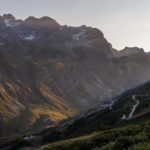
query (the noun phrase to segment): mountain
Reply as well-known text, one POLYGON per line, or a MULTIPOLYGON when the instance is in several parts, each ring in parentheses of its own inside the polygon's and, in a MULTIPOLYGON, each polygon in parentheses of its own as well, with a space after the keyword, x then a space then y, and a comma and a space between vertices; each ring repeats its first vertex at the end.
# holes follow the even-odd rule
POLYGON ((24 20, 16 19, 12 14, 6 14, 0 17, 0 104, 0 135, 5 136, 9 135, 20 134, 31 131, 35 131, 50 127, 57 126, 60 122, 75 116, 99 105, 107 103, 111 103, 112 98, 127 90, 137 86, 150 80, 150 57, 149 53, 145 53, 142 49, 136 48, 130 48, 126 47, 124 50, 120 51, 115 50, 109 42, 105 38, 102 32, 96 28, 88 27, 84 25, 79 27, 62 26, 53 19, 48 17, 37 18, 33 17, 29 17, 24 20))
POLYGON ((71 120, 69 120, 57 127, 49 129, 47 129, 37 133, 30 133, 23 135, 19 137, 15 137, 1 140, 0 148, 13 149, 13 148, 18 149, 24 147, 25 150, 29 150, 33 148, 41 150, 69 150, 71 149, 76 150, 80 150, 84 149, 93 150, 97 149, 104 150, 110 149, 111 150, 122 150, 123 148, 127 149, 138 150, 136 149, 144 150, 148 150, 150 141, 150 137, 149 133, 150 129, 150 82, 147 83, 125 92, 117 97, 112 105, 98 106, 93 109, 89 110, 82 115, 78 116, 71 120))

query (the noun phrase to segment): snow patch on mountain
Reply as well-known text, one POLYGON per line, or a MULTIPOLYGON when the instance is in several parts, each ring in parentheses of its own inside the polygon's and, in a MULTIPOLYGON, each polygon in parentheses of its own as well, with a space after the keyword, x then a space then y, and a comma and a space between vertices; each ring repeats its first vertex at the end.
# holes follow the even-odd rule
POLYGON ((27 40, 34 40, 35 38, 35 37, 32 33, 31 35, 25 36, 24 39, 27 40))
POLYGON ((7 28, 8 27, 12 27, 16 26, 20 24, 21 23, 13 21, 10 19, 5 19, 4 22, 7 28))
POLYGON ((82 38, 85 38, 86 36, 86 30, 82 29, 79 33, 73 34, 72 39, 78 41, 82 38))

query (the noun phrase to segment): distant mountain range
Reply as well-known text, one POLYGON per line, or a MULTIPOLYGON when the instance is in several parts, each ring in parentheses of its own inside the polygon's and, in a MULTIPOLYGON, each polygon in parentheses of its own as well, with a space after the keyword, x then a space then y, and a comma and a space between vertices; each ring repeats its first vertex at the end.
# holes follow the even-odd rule
POLYGON ((39 18, 29 17, 24 20, 19 20, 10 14, 6 14, 0 17, 0 105, 0 135, 4 136, 8 135, 21 134, 25 132, 40 130, 49 127, 57 126, 61 122, 102 104, 112 104, 113 98, 125 91, 144 83, 150 80, 150 53, 146 53, 143 49, 135 47, 127 47, 120 51, 114 49, 110 43, 106 40, 101 31, 95 28, 85 26, 85 25, 78 27, 62 26, 53 19, 46 17, 39 18))

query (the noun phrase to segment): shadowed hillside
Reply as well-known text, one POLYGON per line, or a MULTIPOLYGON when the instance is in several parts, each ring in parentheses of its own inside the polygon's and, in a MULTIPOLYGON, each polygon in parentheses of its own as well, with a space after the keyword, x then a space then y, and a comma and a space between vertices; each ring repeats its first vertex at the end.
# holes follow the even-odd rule
POLYGON ((78 150, 86 149, 91 150, 99 149, 106 150, 121 150, 125 148, 129 150, 138 150, 136 149, 144 150, 148 150, 149 146, 150 138, 149 132, 150 126, 150 101, 149 97, 150 93, 150 83, 147 83, 138 87, 128 91, 118 96, 114 101, 113 105, 108 105, 97 107, 94 109, 89 110, 85 113, 70 120, 57 127, 51 129, 47 129, 37 133, 27 133, 21 136, 16 137, 4 138, 0 140, 1 144, 0 148, 13 149, 19 149, 23 147, 28 150, 32 149, 47 150, 71 150, 69 149, 78 150), (138 105, 135 104, 138 103, 138 105))

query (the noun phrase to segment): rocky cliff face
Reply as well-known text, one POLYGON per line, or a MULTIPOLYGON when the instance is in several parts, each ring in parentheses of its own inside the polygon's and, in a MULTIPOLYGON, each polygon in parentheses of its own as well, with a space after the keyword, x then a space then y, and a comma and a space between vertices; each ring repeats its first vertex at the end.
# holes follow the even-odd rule
POLYGON ((22 132, 32 129, 36 129, 43 128, 55 125, 61 121, 97 105, 105 102, 124 91, 147 81, 150 79, 150 55, 137 48, 126 48, 120 52, 113 49, 111 45, 104 37, 101 31, 95 28, 87 27, 88 26, 74 27, 62 26, 54 20, 47 17, 39 18, 30 17, 25 20, 16 20, 11 14, 7 14, 0 17, 0 105, 0 120, 1 124, 0 129, 1 135, 6 135, 5 129, 7 128, 7 134, 22 132))

